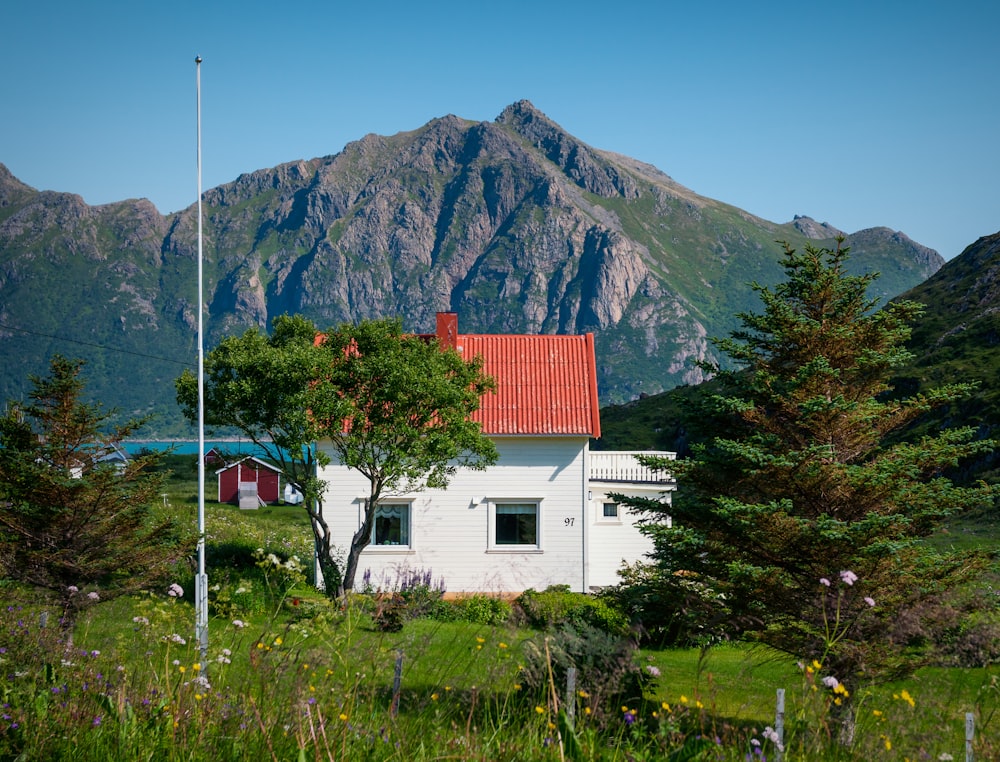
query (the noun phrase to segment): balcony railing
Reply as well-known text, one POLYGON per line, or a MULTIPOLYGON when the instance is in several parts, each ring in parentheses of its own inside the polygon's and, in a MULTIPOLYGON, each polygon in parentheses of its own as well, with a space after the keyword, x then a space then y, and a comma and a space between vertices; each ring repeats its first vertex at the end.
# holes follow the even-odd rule
POLYGON ((590 481, 640 483, 668 483, 674 481, 671 473, 665 470, 648 468, 635 459, 637 455, 657 456, 671 460, 676 459, 676 453, 665 451, 590 451, 589 456, 590 481))

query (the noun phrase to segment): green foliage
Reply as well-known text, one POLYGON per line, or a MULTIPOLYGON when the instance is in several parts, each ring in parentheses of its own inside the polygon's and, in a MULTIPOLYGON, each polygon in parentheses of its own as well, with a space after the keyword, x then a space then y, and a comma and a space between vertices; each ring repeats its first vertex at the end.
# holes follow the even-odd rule
POLYGON ((552 630, 565 625, 596 628, 610 634, 622 635, 629 630, 629 622, 627 616, 604 599, 580 593, 571 592, 567 585, 554 585, 541 592, 530 589, 525 591, 516 599, 516 603, 523 612, 530 625, 540 630, 552 630))
POLYGON ((620 497, 623 503, 673 516, 673 526, 650 523, 658 572, 646 578, 663 589, 645 600, 669 603, 678 618, 696 617, 710 632, 747 634, 778 649, 820 662, 844 683, 903 674, 917 665, 919 655, 900 649, 892 628, 903 612, 915 610, 921 600, 953 586, 973 569, 960 554, 935 551, 923 542, 947 516, 987 501, 989 489, 957 487, 941 474, 961 460, 992 450, 993 442, 975 440, 971 429, 942 430, 912 442, 890 442, 889 436, 925 412, 970 392, 970 385, 957 383, 907 397, 888 395, 891 375, 910 358, 903 346, 920 305, 900 300, 877 312, 867 292, 876 275, 849 276, 845 270, 846 249, 818 249, 808 245, 801 254, 787 247, 784 262, 788 280, 772 288, 755 284, 764 312, 739 315, 743 327, 716 344, 733 360, 737 370, 719 371, 721 387, 710 400, 717 423, 713 437, 674 467, 680 485, 671 508, 620 497))
POLYGON ((613 634, 588 625, 574 625, 566 624, 557 630, 524 643, 524 661, 522 679, 530 697, 546 692, 552 685, 565 686, 569 668, 576 668, 576 697, 598 725, 606 726, 613 717, 620 717, 622 705, 634 706, 642 702, 644 693, 652 683, 651 674, 638 663, 638 646, 634 639, 613 634))
POLYGON ((329 441, 340 463, 363 474, 371 484, 362 523, 352 538, 344 568, 343 589, 353 588, 360 553, 370 543, 375 514, 380 498, 389 490, 412 491, 425 487, 444 488, 458 468, 484 469, 499 458, 494 444, 469 415, 479 408, 481 396, 496 389, 493 379, 484 374, 482 357, 467 360, 455 349, 441 346, 438 341, 404 333, 399 320, 382 320, 343 325, 324 334, 320 346, 325 358, 309 409, 325 441, 329 441))
POLYGON ((153 507, 159 496, 164 475, 152 472, 158 457, 150 453, 120 464, 106 459, 117 451, 117 445, 141 423, 133 421, 106 431, 112 414, 82 401, 81 363, 57 356, 52 359, 49 377, 33 379, 34 389, 26 406, 11 402, 0 421, 0 574, 36 588, 59 607, 67 628, 86 607, 163 581, 176 562, 190 553, 193 543, 170 518, 154 521, 153 507))

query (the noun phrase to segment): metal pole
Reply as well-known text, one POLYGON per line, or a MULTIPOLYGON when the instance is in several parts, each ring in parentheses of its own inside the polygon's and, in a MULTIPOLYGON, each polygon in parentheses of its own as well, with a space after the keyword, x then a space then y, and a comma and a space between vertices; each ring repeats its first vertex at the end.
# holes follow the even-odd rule
POLYGON ((196 629, 196 639, 199 645, 200 660, 203 670, 207 665, 208 629, 208 586, 206 568, 205 539, 206 535, 205 520, 205 452, 204 429, 204 342, 203 319, 204 308, 203 289, 202 180, 201 119, 201 96, 200 71, 201 57, 197 55, 195 59, 196 67, 197 103, 197 208, 198 298, 197 308, 198 318, 198 439, 199 443, 198 458, 198 570, 195 587, 196 629))

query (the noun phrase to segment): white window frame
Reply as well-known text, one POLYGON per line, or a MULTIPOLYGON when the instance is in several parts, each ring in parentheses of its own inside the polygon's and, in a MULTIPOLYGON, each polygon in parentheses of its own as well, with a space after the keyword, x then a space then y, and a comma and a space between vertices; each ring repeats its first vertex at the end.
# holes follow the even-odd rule
POLYGON ((610 497, 606 497, 600 501, 599 508, 598 521, 604 523, 621 523, 621 515, 622 507, 620 503, 611 499, 610 497), (614 505, 616 510, 614 515, 610 516, 606 514, 605 509, 607 505, 614 505))
POLYGON ((541 553, 544 546, 543 523, 543 507, 541 498, 516 498, 490 498, 488 502, 488 551, 502 553, 541 553), (519 544, 497 543, 496 533, 498 506, 531 505, 535 506, 536 530, 536 544, 519 544))
POLYGON ((371 541, 365 550, 371 550, 382 553, 401 552, 409 552, 414 548, 413 517, 413 500, 390 499, 381 501, 376 509, 372 527, 371 541), (407 542, 396 544, 376 544, 376 535, 379 510, 384 509, 398 509, 402 512, 402 516, 405 520, 407 536, 407 542))

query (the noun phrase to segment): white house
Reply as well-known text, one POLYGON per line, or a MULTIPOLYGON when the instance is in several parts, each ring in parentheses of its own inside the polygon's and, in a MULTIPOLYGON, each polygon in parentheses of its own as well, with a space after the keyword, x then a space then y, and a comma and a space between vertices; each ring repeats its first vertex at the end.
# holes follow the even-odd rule
MULTIPOLYGON (((478 592, 509 594, 561 583, 580 593, 617 583, 616 573, 623 561, 639 561, 652 545, 636 528, 636 518, 610 500, 610 493, 669 496, 675 485, 671 475, 641 468, 632 453, 590 452, 589 440, 601 436, 593 335, 482 335, 458 333, 456 313, 438 313, 436 337, 468 357, 483 356, 485 372, 497 380, 497 393, 486 394, 475 418, 494 441, 501 457, 486 472, 460 468, 446 489, 385 496, 377 510, 372 544, 362 552, 356 582, 368 578, 375 587, 390 588, 407 573, 423 572, 443 581, 448 593, 478 592)), ((333 461, 320 475, 328 484, 323 503, 324 518, 343 548, 360 525, 369 486, 364 476, 337 463, 329 442, 319 443, 333 461)))

